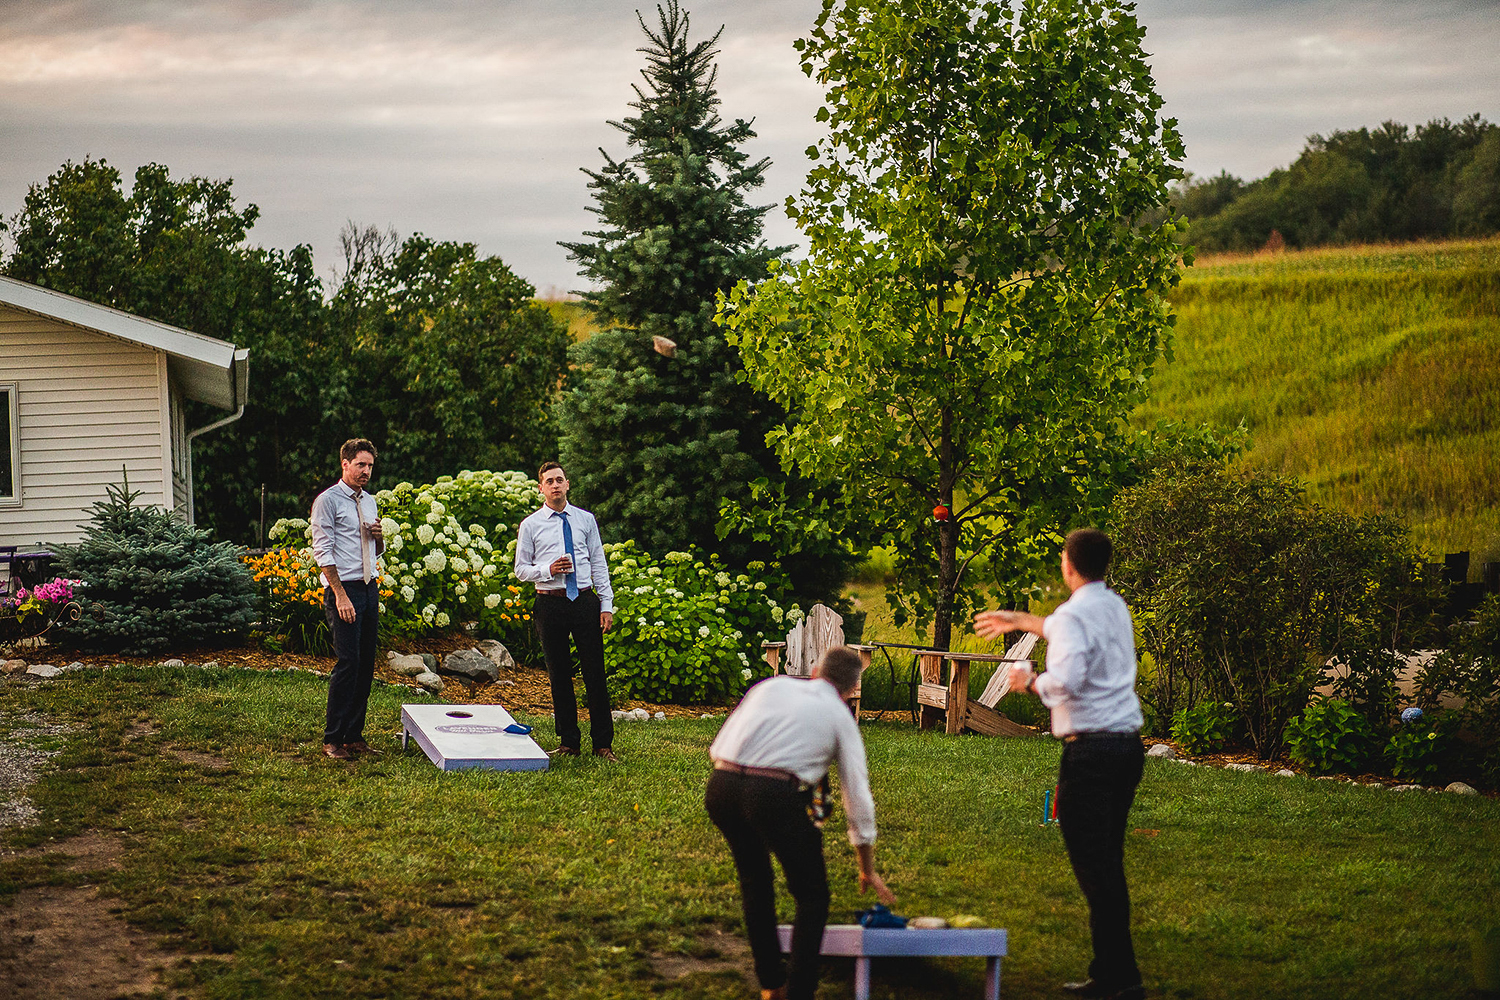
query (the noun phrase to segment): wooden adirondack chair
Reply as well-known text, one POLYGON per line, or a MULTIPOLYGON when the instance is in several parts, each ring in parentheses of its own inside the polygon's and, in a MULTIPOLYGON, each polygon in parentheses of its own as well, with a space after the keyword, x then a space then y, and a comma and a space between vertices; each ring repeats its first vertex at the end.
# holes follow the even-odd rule
MULTIPOLYGON (((804 619, 787 634, 785 642, 762 642, 764 658, 774 674, 783 672, 790 676, 809 677, 815 664, 828 648, 845 644, 842 617, 826 606, 815 604, 804 619)), ((860 685, 846 697, 857 719, 860 703, 860 685)), ((868 655, 861 655, 867 667, 869 660, 868 655)))

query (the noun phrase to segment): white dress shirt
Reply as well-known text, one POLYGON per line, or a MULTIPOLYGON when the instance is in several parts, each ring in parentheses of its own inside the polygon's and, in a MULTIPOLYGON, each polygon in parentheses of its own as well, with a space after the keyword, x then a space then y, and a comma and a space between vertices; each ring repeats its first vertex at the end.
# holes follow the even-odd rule
MULTIPOLYGON (((552 574, 550 567, 555 560, 567 554, 562 533, 562 516, 544 504, 540 509, 523 520, 518 528, 518 541, 515 558, 515 571, 517 578, 547 591, 565 588, 565 574, 552 574)), ((573 562, 576 586, 581 590, 592 587, 600 599, 600 612, 614 612, 613 592, 596 518, 588 511, 569 504, 563 509, 570 525, 574 549, 573 562)))
MULTIPOLYGON (((379 519, 377 501, 372 494, 362 490, 357 501, 353 490, 341 479, 332 486, 318 495, 313 502, 310 518, 313 554, 319 567, 335 566, 340 581, 354 582, 378 578, 380 574, 378 558, 383 546, 364 528, 365 524, 379 519)), ((325 586, 329 582, 324 573, 323 579, 325 586)))
POLYGON ((832 684, 822 679, 807 679, 781 675, 753 684, 710 746, 711 759, 745 766, 789 771, 809 785, 820 783, 835 758, 838 762, 841 789, 851 845, 872 844, 876 838, 875 809, 869 786, 865 751, 858 726, 847 704, 832 684))
POLYGON ((1044 620, 1043 632, 1047 642, 1046 671, 1036 677, 1035 692, 1051 711, 1053 734, 1059 737, 1088 732, 1139 732, 1144 721, 1135 689, 1137 665, 1131 615, 1123 599, 1098 580, 1078 588, 1071 597, 1044 620))

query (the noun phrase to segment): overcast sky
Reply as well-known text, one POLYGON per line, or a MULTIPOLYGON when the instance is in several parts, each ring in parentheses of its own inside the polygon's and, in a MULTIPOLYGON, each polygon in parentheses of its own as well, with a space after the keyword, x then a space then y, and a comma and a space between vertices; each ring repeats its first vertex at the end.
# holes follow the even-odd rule
MULTIPOLYGON (((335 269, 337 233, 347 220, 479 244, 547 293, 581 285, 557 240, 576 240, 592 220, 582 166, 599 166, 598 146, 623 154, 622 136, 604 123, 624 116, 642 63, 636 0, 221 0, 207 4, 181 0, 0 0, 0 215, 13 216, 27 191, 68 160, 104 157, 128 178, 143 162, 165 163, 176 177, 232 178, 238 199, 261 207, 252 242, 282 248, 311 243, 325 278, 335 269)), ((1248 180, 1291 161, 1310 135, 1395 120, 1411 124, 1478 113, 1500 121, 1500 1, 1479 0, 1139 0, 1159 89, 1187 142, 1187 169, 1201 175, 1225 169, 1248 180)), ((766 231, 772 244, 799 241, 778 205, 799 188, 806 169, 802 151, 821 135, 813 119, 821 94, 800 72, 791 41, 806 33, 819 7, 817 0, 687 0, 697 38, 722 26, 719 81, 725 117, 754 118, 759 137, 747 150, 775 161, 758 203, 775 203, 766 231)))

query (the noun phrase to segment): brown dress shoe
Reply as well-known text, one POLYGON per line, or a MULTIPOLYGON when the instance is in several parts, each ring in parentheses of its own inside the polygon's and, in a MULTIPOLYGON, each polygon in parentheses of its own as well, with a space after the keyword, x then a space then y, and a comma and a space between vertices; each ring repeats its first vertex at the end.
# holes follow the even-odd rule
POLYGON ((362 740, 355 742, 345 744, 345 749, 360 754, 381 755, 385 752, 372 747, 366 742, 362 740))
POLYGON ((579 756, 580 754, 579 749, 565 746, 560 746, 548 752, 548 757, 579 756))
POLYGON ((596 748, 593 752, 595 756, 599 757, 612 762, 619 762, 620 759, 609 746, 602 748, 596 748))
POLYGON ((335 744, 323 744, 323 754, 330 758, 338 760, 352 760, 353 756, 343 745, 335 744))
POLYGON ((773 989, 762 989, 760 993, 762 1000, 785 1000, 785 987, 780 987, 773 989))

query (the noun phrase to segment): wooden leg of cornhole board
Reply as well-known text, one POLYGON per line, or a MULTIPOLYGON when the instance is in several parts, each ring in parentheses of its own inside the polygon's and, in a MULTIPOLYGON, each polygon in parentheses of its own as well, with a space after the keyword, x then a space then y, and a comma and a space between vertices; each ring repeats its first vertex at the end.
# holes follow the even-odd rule
POLYGON ((1000 958, 996 956, 987 958, 987 964, 985 986, 985 1000, 999 1000, 1000 992, 1001 975, 1000 958))
POLYGON ((855 958, 855 969, 854 992, 855 1000, 869 1000, 871 985, 871 961, 869 957, 860 956, 855 958))

